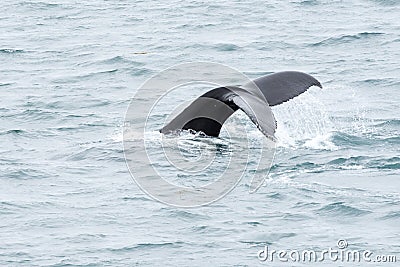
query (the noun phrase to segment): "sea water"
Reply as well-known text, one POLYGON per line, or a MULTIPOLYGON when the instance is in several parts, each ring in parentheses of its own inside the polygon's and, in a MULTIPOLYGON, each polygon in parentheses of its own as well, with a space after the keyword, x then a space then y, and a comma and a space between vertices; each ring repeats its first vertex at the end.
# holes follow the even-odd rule
MULTIPOLYGON (((268 246, 269 250, 312 250, 338 249, 338 240, 348 243, 348 249, 373 252, 371 258, 377 255, 396 255, 399 262, 400 184, 400 6, 398 1, 380 0, 329 1, 325 0, 257 1, 127 1, 7 0, 0 6, 0 266, 13 266, 297 266, 308 262, 281 261, 276 258, 260 261, 259 252, 268 246), (217 62, 234 68, 253 78, 282 70, 297 70, 312 74, 324 85, 323 89, 313 88, 297 98, 272 109, 278 122, 276 154, 266 181, 256 193, 249 195, 249 180, 245 176, 231 193, 218 201, 204 207, 188 209, 176 208, 154 201, 133 182, 125 162, 122 135, 125 112, 135 92, 146 80, 166 68, 176 64, 196 61, 217 62)), ((325 264, 336 266, 364 266, 366 262, 350 263, 325 259, 325 264)), ((190 154, 199 142, 188 135, 183 149, 190 154)), ((244 114, 239 112, 236 118, 238 130, 242 123, 252 125, 244 114)), ((207 182, 218 170, 214 169, 198 181, 207 182)), ((174 181, 189 184, 188 177, 176 177, 174 181)), ((265 138, 255 128, 253 139, 265 138)), ((229 142, 222 138, 204 142, 229 142)), ((187 98, 194 97, 189 89, 187 98)))

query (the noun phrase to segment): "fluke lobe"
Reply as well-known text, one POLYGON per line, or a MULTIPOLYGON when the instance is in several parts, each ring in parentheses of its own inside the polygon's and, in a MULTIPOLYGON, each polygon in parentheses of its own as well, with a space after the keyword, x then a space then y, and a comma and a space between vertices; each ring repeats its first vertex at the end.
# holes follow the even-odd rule
POLYGON ((179 114, 163 127, 160 132, 165 134, 175 132, 182 130, 189 130, 200 131, 209 136, 218 136, 222 126, 227 119, 238 109, 242 109, 262 133, 268 138, 274 141, 275 139, 276 122, 270 106, 275 106, 283 103, 299 95, 312 86, 322 87, 321 83, 312 76, 305 73, 294 71, 284 71, 261 77, 240 87, 236 86, 226 86, 213 89, 204 94, 195 100, 179 114))

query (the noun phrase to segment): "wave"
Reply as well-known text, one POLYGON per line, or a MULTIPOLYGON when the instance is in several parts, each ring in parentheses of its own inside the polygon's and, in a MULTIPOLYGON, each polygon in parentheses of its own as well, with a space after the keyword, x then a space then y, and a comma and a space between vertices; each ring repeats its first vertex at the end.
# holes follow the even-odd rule
POLYGON ((203 44, 194 43, 189 45, 188 45, 184 48, 189 49, 208 50, 210 50, 224 52, 236 51, 241 49, 243 48, 239 46, 231 43, 223 43, 211 44, 213 43, 203 44))
POLYGON ((6 131, 0 132, 0 135, 6 135, 10 134, 15 135, 21 135, 26 133, 26 131, 25 130, 17 129, 10 129, 12 130, 8 130, 6 131))
POLYGON ((243 240, 238 241, 245 244, 255 245, 264 244, 266 244, 271 245, 278 242, 283 239, 291 238, 297 236, 297 234, 292 232, 287 232, 289 233, 262 233, 252 234, 243 240))
POLYGON ((36 9, 45 10, 50 9, 48 8, 53 8, 64 7, 62 4, 52 3, 37 1, 39 2, 24 1, 17 4, 24 7, 28 7, 36 9))
POLYGON ((382 217, 380 219, 384 220, 393 219, 400 219, 400 211, 393 211, 382 217))
POLYGON ((194 211, 176 210, 169 208, 162 208, 161 210, 166 212, 167 213, 169 217, 174 218, 186 219, 190 220, 193 219, 200 220, 204 220, 206 221, 210 219, 210 216, 206 215, 207 214, 195 213, 194 211))
POLYGON ((9 86, 15 84, 13 83, 0 83, 0 87, 2 87, 5 86, 3 87, 9 86))
MULTIPOLYGON (((145 65, 145 64, 141 62, 134 61, 126 58, 126 57, 118 55, 113 57, 95 61, 90 62, 86 62, 78 64, 78 66, 96 66, 96 67, 100 65, 108 65, 123 64, 124 66, 128 66, 133 67, 131 66, 140 67, 145 65)), ((132 53, 135 54, 137 53, 132 53)))
POLYGON ((26 180, 35 179, 43 179, 51 177, 55 177, 59 175, 52 174, 34 169, 29 168, 26 168, 22 169, 11 171, 3 175, 6 175, 4 176, 10 179, 26 180))
POLYGON ((386 6, 395 6, 400 4, 400 1, 396 0, 369 0, 379 5, 386 6))
POLYGON ((82 161, 87 159, 91 159, 97 161, 104 161, 121 162, 125 162, 125 160, 122 149, 120 148, 113 148, 101 147, 97 146, 93 146, 88 148, 84 148, 78 151, 71 154, 65 155, 64 156, 65 159, 69 161, 82 161))
POLYGON ((367 85, 382 86, 395 86, 400 84, 400 82, 398 79, 394 78, 383 78, 379 79, 367 79, 359 81, 359 82, 369 84, 367 85))
POLYGON ((398 38, 388 41, 386 41, 381 44, 383 45, 381 46, 390 44, 400 42, 400 38, 398 38))
POLYGON ((347 205, 343 202, 336 202, 324 206, 316 211, 319 215, 336 216, 354 216, 354 217, 366 215, 367 214, 371 212, 369 211, 353 207, 349 205, 347 205))
POLYGON ((371 139, 361 136, 354 135, 342 132, 336 132, 332 137, 332 142, 336 145, 340 147, 356 147, 368 145, 372 145, 375 141, 376 140, 371 139))
POLYGON ((400 170, 400 158, 398 157, 381 158, 377 157, 362 156, 347 157, 341 157, 325 162, 317 162, 307 161, 300 163, 295 164, 289 163, 286 164, 282 163, 276 163, 271 166, 271 171, 274 175, 278 176, 291 175, 291 176, 296 175, 300 173, 319 173, 329 171, 354 170, 366 169, 385 170, 400 170))
POLYGON ((134 250, 139 249, 147 249, 156 248, 171 247, 178 248, 183 246, 185 244, 184 243, 179 241, 177 242, 170 242, 150 243, 141 243, 131 246, 127 246, 119 248, 108 248, 107 250, 111 251, 112 252, 125 252, 134 250))
POLYGON ((392 127, 390 126, 399 127, 400 125, 400 119, 389 119, 389 120, 379 123, 373 126, 378 127, 388 127, 386 126, 392 127))
POLYGON ((12 114, 4 115, 3 117, 9 118, 16 117, 25 119, 27 121, 34 121, 47 120, 55 118, 61 113, 57 112, 53 112, 44 110, 37 108, 33 109, 29 109, 25 110, 20 113, 16 114, 12 114))
POLYGON ((378 32, 363 32, 358 34, 350 35, 343 35, 335 37, 331 37, 316 43, 310 45, 314 47, 317 46, 333 45, 337 45, 352 42, 356 40, 366 39, 369 38, 377 36, 384 35, 384 33, 378 32))
POLYGON ((12 49, 2 48, 4 49, 0 49, 0 55, 1 53, 6 54, 14 54, 26 52, 24 50, 20 49, 12 49))
POLYGON ((342 158, 338 158, 327 163, 328 166, 337 167, 341 169, 358 168, 381 169, 400 169, 400 157, 382 158, 374 158, 366 156, 355 156, 357 157, 342 158))
POLYGON ((400 144, 400 136, 392 136, 394 137, 389 137, 382 140, 390 144, 394 144, 396 145, 400 144))
POLYGON ((380 126, 381 130, 380 131, 376 130, 371 131, 367 132, 364 132, 360 134, 356 132, 350 133, 340 132, 336 132, 332 137, 332 143, 339 148, 359 148, 367 146, 373 146, 382 145, 386 143, 391 144, 400 144, 400 136, 394 132, 397 131, 397 127, 387 127, 391 124, 386 124, 386 126, 380 126), (384 129, 389 128, 391 129, 384 129))
POLYGON ((304 0, 299 3, 300 5, 309 6, 315 6, 320 4, 321 3, 317 0, 304 0))
POLYGON ((153 200, 151 198, 147 197, 122 197, 121 199, 124 201, 135 201, 133 202, 139 201, 143 201, 152 202, 153 200))
POLYGON ((216 50, 221 51, 236 51, 240 49, 240 47, 236 45, 232 44, 225 43, 221 44, 218 44, 215 46, 216 50))

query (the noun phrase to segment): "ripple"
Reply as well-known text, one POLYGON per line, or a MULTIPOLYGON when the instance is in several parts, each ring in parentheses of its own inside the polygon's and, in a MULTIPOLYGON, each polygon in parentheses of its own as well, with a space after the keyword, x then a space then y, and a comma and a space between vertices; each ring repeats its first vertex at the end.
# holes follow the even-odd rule
POLYGON ((290 238, 297 236, 297 234, 295 233, 290 232, 288 233, 270 233, 272 234, 263 233, 257 234, 249 238, 239 241, 242 243, 256 245, 262 244, 266 244, 271 245, 283 239, 290 238))
POLYGON ((400 119, 391 119, 374 125, 376 127, 384 127, 389 126, 389 127, 393 126, 396 127, 400 127, 400 119))
POLYGON ((354 157, 344 158, 341 157, 328 162, 328 164, 336 165, 351 164, 358 164, 363 161, 364 161, 369 158, 368 157, 362 156, 358 156, 354 157))
POLYGON ((400 211, 392 211, 394 212, 390 212, 386 215, 380 218, 383 220, 389 220, 396 219, 400 219, 400 211))
POLYGON ((25 51, 21 49, 16 49, 2 48, 4 49, 0 49, 0 54, 13 54, 24 53, 25 51))
POLYGON ((23 1, 19 3, 18 4, 22 6, 31 7, 37 9, 46 9, 51 8, 62 7, 62 5, 60 4, 55 3, 51 3, 39 1, 35 2, 27 1, 23 1))
POLYGON ((340 147, 354 147, 366 145, 370 145, 376 142, 374 141, 376 140, 372 140, 366 137, 349 134, 341 132, 337 132, 336 134, 332 136, 332 140, 334 144, 340 147))
POLYGON ((301 5, 308 6, 316 6, 320 4, 321 3, 317 0, 305 0, 303 2, 302 0, 299 4, 301 5))
POLYGON ((19 129, 11 129, 13 130, 9 130, 1 132, 0 131, 0 135, 6 135, 10 134, 15 135, 21 135, 26 133, 26 131, 19 129))
POLYGON ((400 84, 399 79, 393 78, 380 78, 378 79, 367 79, 359 81, 361 83, 365 83, 369 85, 380 86, 394 86, 400 84))
POLYGON ((181 210, 174 210, 168 209, 164 209, 162 210, 167 210, 167 213, 173 218, 189 219, 204 220, 210 219, 210 217, 206 215, 201 214, 187 211, 181 210))
POLYGON ((352 42, 358 40, 362 40, 375 37, 375 36, 379 36, 384 35, 384 33, 378 32, 363 32, 358 34, 350 35, 343 35, 335 37, 331 37, 321 41, 317 43, 311 44, 311 46, 327 46, 344 44, 352 42))
POLYGON ((57 175, 53 175, 47 172, 30 168, 22 168, 24 169, 14 170, 8 171, 5 176, 6 177, 10 179, 26 180, 35 179, 44 179, 59 176, 57 175))
POLYGON ((369 0, 379 5, 384 6, 395 6, 400 4, 400 2, 397 0, 369 0))
POLYGON ((348 216, 352 216, 356 217, 365 215, 371 212, 369 211, 368 211, 360 209, 347 205, 344 204, 344 202, 336 202, 327 205, 317 210, 316 212, 321 215, 330 216, 342 216, 346 217, 348 216))
POLYGON ((13 83, 0 83, 0 87, 2 87, 5 86, 3 87, 9 86, 15 84, 13 83))
POLYGON ((152 200, 151 198, 141 197, 123 197, 122 200, 127 201, 134 201, 134 202, 138 201, 142 201, 151 202, 152 200))
POLYGON ((59 112, 54 112, 48 111, 38 108, 33 108, 31 109, 27 109, 21 112, 4 115, 1 117, 6 118, 11 118, 9 119, 16 118, 23 119, 27 121, 39 121, 43 120, 44 121, 58 117, 60 115, 59 112))
POLYGON ((107 250, 114 252, 129 252, 133 250, 142 249, 142 250, 153 249, 169 247, 175 248, 179 248, 183 246, 185 244, 182 242, 164 242, 162 243, 141 243, 131 246, 127 246, 119 248, 110 248, 107 250))
POLYGON ((236 45, 232 44, 219 44, 215 46, 218 51, 236 51, 240 49, 240 47, 236 45))

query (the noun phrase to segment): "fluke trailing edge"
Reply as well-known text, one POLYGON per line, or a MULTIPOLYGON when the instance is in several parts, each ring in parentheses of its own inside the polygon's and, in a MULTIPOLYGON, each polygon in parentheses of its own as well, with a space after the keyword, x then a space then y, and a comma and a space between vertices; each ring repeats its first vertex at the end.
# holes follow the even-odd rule
POLYGON ((234 86, 228 86, 212 89, 195 100, 179 114, 160 130, 161 133, 169 133, 181 130, 189 130, 200 131, 210 136, 218 136, 224 123, 236 110, 240 109, 244 111, 251 120, 266 137, 275 141, 276 120, 269 106, 275 106, 287 101, 299 95, 312 86, 317 86, 322 88, 321 83, 313 77, 305 73, 293 71, 284 71, 261 77, 240 87, 234 86))

